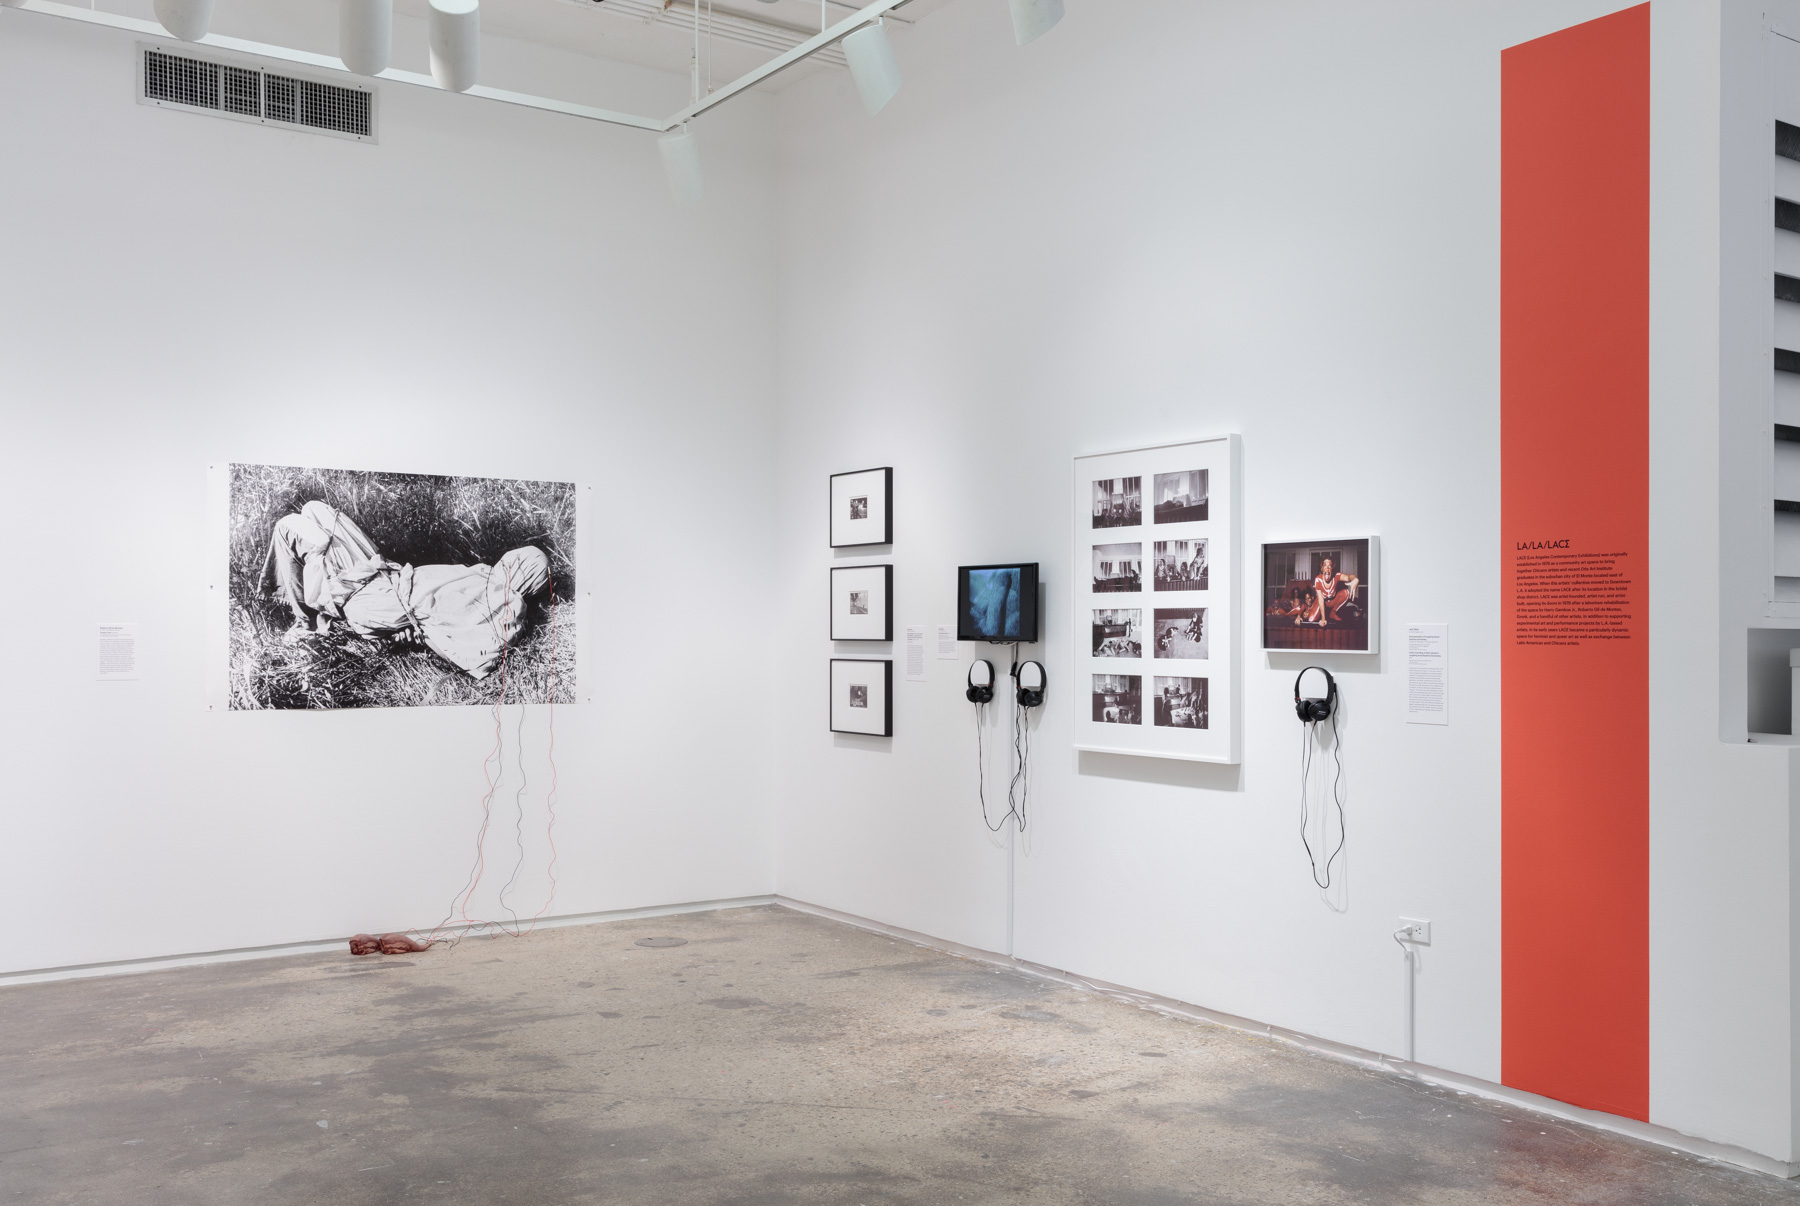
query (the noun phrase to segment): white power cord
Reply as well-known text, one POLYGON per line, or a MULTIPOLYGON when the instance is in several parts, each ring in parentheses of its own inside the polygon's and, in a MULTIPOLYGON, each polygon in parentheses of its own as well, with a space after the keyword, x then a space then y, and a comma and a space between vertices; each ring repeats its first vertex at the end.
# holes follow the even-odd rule
POLYGON ((1414 965, 1418 941, 1423 935, 1421 926, 1409 922, 1393 932, 1392 937, 1403 953, 1405 960, 1404 1027, 1405 1058, 1408 1063, 1416 1063, 1416 1047, 1415 988, 1414 965))

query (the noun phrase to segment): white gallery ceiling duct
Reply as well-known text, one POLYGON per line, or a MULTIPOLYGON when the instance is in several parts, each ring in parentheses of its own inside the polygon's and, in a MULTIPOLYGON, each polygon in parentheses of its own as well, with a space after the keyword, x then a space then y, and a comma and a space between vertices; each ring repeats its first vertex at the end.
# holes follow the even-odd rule
POLYGON ((198 41, 207 35, 215 0, 154 0, 153 8, 157 20, 170 35, 185 41, 198 41))
POLYGON ((658 146, 672 196, 677 206, 685 208, 698 202, 703 194, 703 177, 698 148, 692 133, 685 126, 658 139, 658 146))
POLYGON ((902 83, 901 70, 885 28, 879 21, 843 38, 843 48, 853 78, 867 112, 871 116, 878 114, 898 92, 902 83))
POLYGON ((340 59, 351 72, 373 77, 386 69, 390 60, 392 21, 392 0, 339 0, 339 41, 340 59))
POLYGON ((1064 16, 1064 0, 1009 0, 1017 44, 1022 47, 1055 26, 1064 16))
POLYGON ((479 8, 477 0, 428 0, 428 35, 431 74, 440 86, 450 91, 463 92, 476 85, 479 72, 479 8))

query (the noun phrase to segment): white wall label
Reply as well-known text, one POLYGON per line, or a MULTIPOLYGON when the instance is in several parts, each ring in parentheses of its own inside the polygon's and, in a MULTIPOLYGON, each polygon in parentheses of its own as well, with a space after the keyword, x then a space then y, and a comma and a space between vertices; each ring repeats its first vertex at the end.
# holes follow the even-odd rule
POLYGON ((907 681, 926 681, 926 656, 925 652, 926 630, 925 626, 909 626, 905 630, 905 677, 907 681))
POLYGON ((135 656, 136 632, 138 624, 99 624, 98 629, 98 666, 97 679, 101 681, 134 681, 138 678, 135 656))
POLYGON ((939 625, 936 629, 936 657, 940 660, 957 660, 959 655, 956 634, 956 627, 952 625, 939 625))
POLYGON ((1409 723, 1447 725, 1447 624, 1408 624, 1407 629, 1407 656, 1408 678, 1407 719, 1409 723))

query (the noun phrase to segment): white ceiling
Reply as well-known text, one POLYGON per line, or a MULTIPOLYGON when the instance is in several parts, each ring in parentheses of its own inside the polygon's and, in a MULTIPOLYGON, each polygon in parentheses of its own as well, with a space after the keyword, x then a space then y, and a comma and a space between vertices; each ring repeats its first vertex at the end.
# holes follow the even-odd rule
MULTIPOLYGON (((483 31, 606 59, 635 63, 683 75, 689 73, 694 45, 692 0, 480 0, 483 31)), ((722 86, 781 54, 785 48, 819 32, 821 12, 820 0, 710 0, 711 34, 708 38, 708 0, 700 0, 702 87, 709 74, 712 87, 722 86)), ((761 87, 776 91, 818 71, 842 69, 841 51, 833 48, 766 81, 761 87)), ((954 0, 912 0, 888 22, 897 46, 903 45, 907 27, 954 0)), ((832 25, 862 7, 843 0, 826 0, 832 25)), ((424 19, 427 0, 397 0, 396 11, 424 19)))

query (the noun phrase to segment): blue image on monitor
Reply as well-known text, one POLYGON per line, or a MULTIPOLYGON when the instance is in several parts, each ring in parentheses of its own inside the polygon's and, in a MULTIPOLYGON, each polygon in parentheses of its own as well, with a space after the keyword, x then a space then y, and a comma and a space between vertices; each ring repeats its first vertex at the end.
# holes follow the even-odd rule
POLYGON ((988 640, 1018 639, 1020 635, 1021 570, 1017 567, 990 569, 974 569, 968 571, 969 618, 976 632, 988 640))

